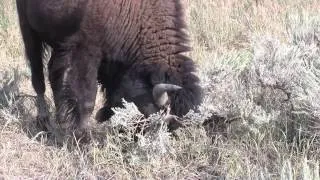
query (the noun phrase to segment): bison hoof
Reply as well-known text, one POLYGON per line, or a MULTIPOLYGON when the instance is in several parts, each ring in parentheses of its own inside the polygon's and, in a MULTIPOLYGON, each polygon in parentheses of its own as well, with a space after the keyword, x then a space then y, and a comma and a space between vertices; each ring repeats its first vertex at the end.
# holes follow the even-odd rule
POLYGON ((96 114, 95 119, 100 123, 102 123, 110 119, 111 117, 114 113, 110 108, 106 107, 102 107, 96 114))
POLYGON ((81 144, 85 144, 90 143, 91 138, 89 134, 85 129, 80 128, 78 129, 69 130, 65 129, 57 129, 54 133, 56 140, 58 143, 58 144, 62 145, 66 142, 71 145, 81 144))

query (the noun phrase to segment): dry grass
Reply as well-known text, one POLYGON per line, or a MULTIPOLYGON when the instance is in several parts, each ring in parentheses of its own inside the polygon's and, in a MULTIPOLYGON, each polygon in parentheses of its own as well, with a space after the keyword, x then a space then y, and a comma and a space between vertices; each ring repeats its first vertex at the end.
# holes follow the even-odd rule
MULTIPOLYGON (((138 136, 139 141, 135 142, 130 133, 124 134, 119 133, 119 128, 126 128, 129 132, 134 128, 130 122, 137 119, 140 114, 133 104, 127 103, 125 109, 115 109, 116 114, 109 123, 98 126, 92 121, 93 137, 97 140, 87 146, 71 145, 66 141, 63 146, 58 146, 50 135, 38 131, 35 127, 35 110, 34 98, 25 94, 34 95, 31 85, 29 72, 24 59, 21 39, 13 0, 0 0, 0 179, 166 179, 319 179, 319 133, 320 105, 316 98, 320 96, 320 57, 320 15, 320 2, 316 0, 224 0, 184 0, 188 6, 186 11, 193 50, 190 54, 198 63, 203 86, 206 91, 206 98, 199 114, 190 112, 184 119, 188 127, 176 131, 174 136, 170 135, 161 123, 162 114, 156 114, 149 119, 155 125, 148 134, 138 136), (205 126, 200 125, 206 118, 215 122, 205 126)), ((51 98, 49 85, 47 95, 51 98)))

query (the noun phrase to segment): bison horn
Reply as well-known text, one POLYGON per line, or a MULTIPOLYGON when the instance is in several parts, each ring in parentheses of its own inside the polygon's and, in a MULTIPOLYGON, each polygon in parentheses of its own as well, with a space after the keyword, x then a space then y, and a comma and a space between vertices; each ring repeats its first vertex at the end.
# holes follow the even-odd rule
POLYGON ((158 107, 162 107, 163 106, 168 102, 169 98, 167 92, 172 91, 178 91, 176 90, 182 89, 182 87, 175 85, 171 84, 167 84, 161 83, 154 86, 153 91, 153 97, 155 102, 158 107))

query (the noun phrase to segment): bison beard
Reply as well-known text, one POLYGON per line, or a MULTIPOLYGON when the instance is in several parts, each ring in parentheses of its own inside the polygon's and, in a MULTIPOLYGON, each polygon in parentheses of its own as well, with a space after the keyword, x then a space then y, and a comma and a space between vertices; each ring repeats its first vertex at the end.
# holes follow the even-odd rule
MULTIPOLYGON (((100 123, 106 120, 113 114, 110 107, 121 106, 121 98, 135 103, 141 112, 147 116, 170 104, 173 114, 181 116, 201 103, 201 89, 198 84, 199 80, 195 74, 195 67, 193 61, 181 53, 189 51, 187 36, 184 32, 185 26, 183 19, 183 10, 179 0, 122 0, 116 1, 94 0, 16 0, 21 30, 27 57, 30 63, 32 74, 32 84, 38 96, 39 112, 43 112, 46 107, 43 96, 45 91, 42 56, 45 46, 50 46, 52 50, 52 55, 48 64, 49 78, 53 92, 55 104, 57 108, 56 119, 61 128, 69 132, 80 129, 89 117, 93 110, 97 88, 97 82, 101 83, 105 94, 106 101, 104 107, 97 113, 96 118, 100 123)), ((39 121, 42 121, 48 117, 43 113, 39 113, 39 121)))

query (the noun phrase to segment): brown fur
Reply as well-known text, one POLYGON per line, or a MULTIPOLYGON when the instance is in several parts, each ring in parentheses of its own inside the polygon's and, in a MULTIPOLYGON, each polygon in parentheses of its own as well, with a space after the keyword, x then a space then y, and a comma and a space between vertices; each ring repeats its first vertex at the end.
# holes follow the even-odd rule
POLYGON ((45 90, 44 84, 42 58, 43 44, 51 46, 53 50, 49 65, 49 77, 54 95, 55 103, 57 107, 57 120, 67 130, 76 129, 85 121, 91 113, 94 105, 97 87, 96 80, 101 83, 106 91, 106 103, 104 108, 99 112, 98 121, 104 121, 112 115, 110 108, 116 106, 121 106, 121 98, 135 102, 141 111, 148 115, 160 109, 154 105, 152 97, 152 88, 159 83, 169 83, 179 85, 184 89, 169 94, 173 113, 181 116, 201 103, 201 90, 198 84, 199 80, 193 73, 195 69, 193 61, 180 53, 191 50, 187 45, 187 37, 184 32, 185 24, 183 20, 183 10, 179 0, 49 0, 17 0, 17 4, 22 33, 27 55, 31 65, 33 86, 38 95, 42 95, 45 90))

